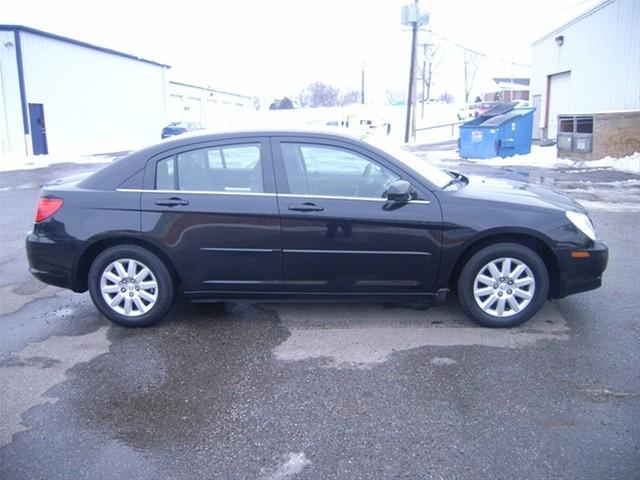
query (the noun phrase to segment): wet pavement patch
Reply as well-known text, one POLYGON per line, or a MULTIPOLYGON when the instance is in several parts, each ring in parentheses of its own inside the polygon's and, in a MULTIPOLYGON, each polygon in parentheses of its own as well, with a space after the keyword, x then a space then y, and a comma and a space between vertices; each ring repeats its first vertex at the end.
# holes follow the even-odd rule
POLYGON ((80 363, 87 362, 108 352, 109 343, 106 337, 107 327, 103 327, 95 332, 77 336, 53 336, 43 341, 30 344, 25 348, 11 356, 0 368, 0 384, 3 390, 0 406, 0 447, 9 444, 16 433, 27 430, 30 428, 22 423, 22 415, 34 406, 55 402, 58 398, 46 394, 52 387, 65 381, 68 370, 80 363))
POLYGON ((291 334, 285 341, 274 349, 274 357, 282 361, 297 361, 318 359, 324 366, 338 368, 366 368, 388 361, 393 354, 421 347, 435 347, 480 346, 496 348, 521 348, 531 346, 539 342, 553 340, 568 341, 568 326, 553 304, 547 303, 535 319, 522 326, 511 329, 496 329, 482 328, 465 322, 457 310, 447 307, 424 312, 407 309, 388 310, 376 305, 279 305, 273 307, 291 334), (436 314, 441 319, 434 325, 428 318, 436 314))

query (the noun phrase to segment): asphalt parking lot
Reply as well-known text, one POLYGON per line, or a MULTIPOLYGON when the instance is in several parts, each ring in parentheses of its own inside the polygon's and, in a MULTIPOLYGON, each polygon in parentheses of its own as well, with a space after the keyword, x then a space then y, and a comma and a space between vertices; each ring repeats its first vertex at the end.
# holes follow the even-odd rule
POLYGON ((601 289, 548 303, 536 318, 515 330, 487 330, 470 323, 452 299, 446 307, 423 309, 394 305, 251 304, 233 303, 202 305, 178 303, 168 319, 156 328, 137 330, 112 326, 96 312, 87 294, 78 295, 39 283, 28 274, 22 240, 31 223, 39 185, 47 180, 96 167, 60 165, 36 171, 0 173, 0 479, 208 478, 213 479, 369 479, 376 478, 455 479, 634 479, 640 472, 640 312, 639 211, 597 211, 592 214, 598 230, 610 246, 610 263, 601 289))

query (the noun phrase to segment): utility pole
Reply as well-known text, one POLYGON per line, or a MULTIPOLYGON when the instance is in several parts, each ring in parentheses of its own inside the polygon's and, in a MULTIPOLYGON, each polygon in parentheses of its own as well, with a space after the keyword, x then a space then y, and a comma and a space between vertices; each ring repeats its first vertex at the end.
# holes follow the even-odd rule
POLYGON ((422 76, 422 84, 421 105, 421 118, 424 119, 425 98, 426 76, 426 63, 427 59, 428 43, 424 42, 426 43, 420 45, 424 48, 423 53, 422 76))
POLYGON ((414 99, 414 84, 416 65, 417 33, 420 20, 419 7, 419 0, 414 0, 413 7, 413 11, 409 21, 412 27, 412 41, 410 65, 409 81, 407 103, 405 131, 405 143, 409 142, 411 126, 412 110, 414 99))
POLYGON ((361 64, 361 102, 364 106, 365 102, 365 64, 364 60, 361 64))

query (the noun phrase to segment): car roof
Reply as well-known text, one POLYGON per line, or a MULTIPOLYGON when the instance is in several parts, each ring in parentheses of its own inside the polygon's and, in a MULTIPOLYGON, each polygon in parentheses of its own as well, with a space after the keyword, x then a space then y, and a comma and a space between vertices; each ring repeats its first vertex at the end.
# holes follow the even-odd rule
POLYGON ((237 129, 226 131, 213 131, 201 130, 187 133, 165 139, 159 142, 128 154, 116 161, 104 167, 93 174, 80 183, 81 188, 106 190, 118 188, 122 183, 142 170, 149 159, 164 152, 185 146, 202 144, 227 139, 239 139, 251 137, 295 136, 306 137, 313 137, 326 140, 339 140, 351 142, 359 142, 365 135, 361 134, 356 136, 348 133, 338 132, 334 129, 321 130, 303 129, 237 129))

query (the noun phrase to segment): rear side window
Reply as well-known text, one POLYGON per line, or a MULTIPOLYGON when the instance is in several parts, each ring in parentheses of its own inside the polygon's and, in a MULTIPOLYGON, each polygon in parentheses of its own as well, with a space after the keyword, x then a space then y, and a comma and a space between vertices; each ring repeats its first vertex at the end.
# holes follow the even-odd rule
POLYGON ((170 158, 159 161, 156 168, 156 189, 173 189, 208 192, 264 192, 260 144, 244 144, 196 150, 182 153, 170 158))
POLYGON ((156 167, 156 189, 163 190, 171 190, 175 189, 175 180, 174 157, 170 157, 165 159, 158 161, 156 167))

